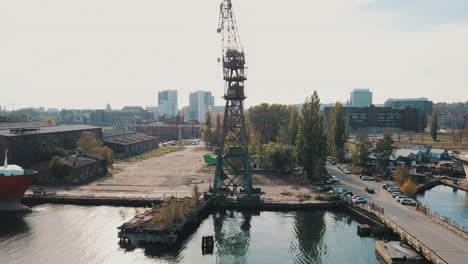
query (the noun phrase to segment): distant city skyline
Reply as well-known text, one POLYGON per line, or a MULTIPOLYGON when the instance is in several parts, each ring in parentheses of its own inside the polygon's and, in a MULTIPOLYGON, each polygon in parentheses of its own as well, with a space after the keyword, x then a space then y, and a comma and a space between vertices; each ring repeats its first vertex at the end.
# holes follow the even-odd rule
MULTIPOLYGON (((158 90, 178 90, 181 106, 189 105, 188 95, 191 91, 202 90, 211 91, 219 105, 224 90, 221 68, 217 60, 221 53, 221 40, 216 31, 220 3, 209 1, 143 1, 137 4, 122 0, 86 0, 78 2, 51 0, 47 6, 31 0, 20 1, 1 1, 0 6, 0 34, 5 41, 0 42, 0 105, 18 108, 43 106, 47 108, 104 108, 108 102, 114 109, 128 105, 152 106, 158 90)), ((248 62, 248 79, 246 83, 246 106, 268 103, 299 104, 316 89, 323 103, 346 102, 352 89, 356 87, 369 87, 374 93, 374 103, 380 104, 389 98, 413 98, 426 97, 435 102, 468 101, 468 17, 466 13, 468 2, 425 0, 406 1, 346 0, 314 1, 298 0, 294 2, 260 0, 256 1, 236 0, 235 10, 248 62), (269 12, 262 12, 267 5, 269 12)))

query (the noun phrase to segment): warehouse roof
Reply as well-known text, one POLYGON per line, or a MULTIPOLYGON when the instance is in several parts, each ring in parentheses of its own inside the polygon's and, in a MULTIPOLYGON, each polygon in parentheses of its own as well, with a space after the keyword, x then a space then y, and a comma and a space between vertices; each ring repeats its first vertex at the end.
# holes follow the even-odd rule
POLYGON ((6 129, 0 129, 0 136, 5 136, 9 137, 22 136, 34 134, 43 134, 58 133, 72 131, 78 131, 94 129, 101 129, 100 127, 85 125, 63 125, 59 126, 55 126, 37 127, 18 127, 6 129))
POLYGON ((156 138, 145 134, 134 131, 112 130, 104 130, 104 143, 116 144, 125 145, 130 145, 148 141, 155 140, 156 140, 156 138))

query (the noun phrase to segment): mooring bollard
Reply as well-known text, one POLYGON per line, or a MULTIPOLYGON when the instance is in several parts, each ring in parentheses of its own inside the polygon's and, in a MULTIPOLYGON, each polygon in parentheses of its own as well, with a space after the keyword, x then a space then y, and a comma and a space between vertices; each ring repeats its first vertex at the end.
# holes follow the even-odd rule
POLYGON ((202 253, 203 255, 208 254, 212 254, 214 249, 214 243, 213 236, 203 236, 202 239, 202 253))

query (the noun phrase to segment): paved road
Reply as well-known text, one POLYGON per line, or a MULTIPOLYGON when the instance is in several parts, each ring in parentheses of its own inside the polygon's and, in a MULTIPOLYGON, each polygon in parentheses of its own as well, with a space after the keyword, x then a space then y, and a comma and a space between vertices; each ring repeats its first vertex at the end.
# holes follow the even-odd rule
POLYGON ((362 181, 355 175, 347 175, 342 172, 335 166, 328 164, 327 168, 330 172, 338 177, 340 181, 340 185, 356 194, 368 197, 375 203, 385 208, 385 215, 397 223, 428 247, 430 248, 443 258, 450 264, 461 264, 468 263, 468 241, 460 236, 449 230, 445 227, 429 219, 422 214, 418 212, 411 206, 405 206, 398 203, 392 198, 390 194, 381 187, 384 184, 371 181, 362 181), (363 189, 368 186, 375 188, 376 194, 368 194, 363 189))

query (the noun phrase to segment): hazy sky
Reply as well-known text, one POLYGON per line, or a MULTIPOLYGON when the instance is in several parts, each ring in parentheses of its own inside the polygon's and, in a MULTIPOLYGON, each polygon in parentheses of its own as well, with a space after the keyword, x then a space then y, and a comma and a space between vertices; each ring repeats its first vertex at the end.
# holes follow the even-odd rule
MULTIPOLYGON (((208 90, 214 93, 217 105, 222 104, 223 85, 220 66, 216 60, 220 55, 220 36, 216 33, 220 0, 165 0, 21 0, 0 0, 0 106, 14 107, 37 106, 68 108, 104 108, 107 102, 115 109, 126 105, 156 105, 157 90, 174 89, 179 90, 179 106, 187 105, 189 91, 208 90)), ((301 102, 316 89, 323 102, 346 101, 352 88, 370 88, 374 94, 374 103, 382 103, 388 97, 427 97, 435 101, 468 101, 468 1, 464 0, 233 0, 242 41, 246 51, 249 70, 246 88, 248 106, 264 102, 291 104, 301 102)))

